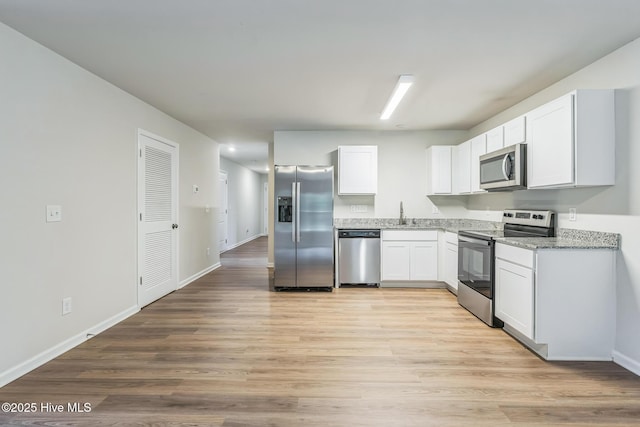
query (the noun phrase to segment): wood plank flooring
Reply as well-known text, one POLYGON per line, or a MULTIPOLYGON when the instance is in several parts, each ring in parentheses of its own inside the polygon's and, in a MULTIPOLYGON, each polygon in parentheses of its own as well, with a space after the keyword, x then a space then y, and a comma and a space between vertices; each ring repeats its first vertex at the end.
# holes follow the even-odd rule
POLYGON ((499 329, 490 329, 457 304, 455 297, 444 289, 339 289, 332 292, 271 292, 266 265, 266 237, 223 254, 221 268, 149 306, 136 315, 1 389, 0 402, 35 402, 39 409, 34 413, 16 414, 0 413, 0 425, 140 426, 144 425, 265 426, 640 426, 640 378, 611 362, 568 363, 544 362, 499 329), (91 412, 69 413, 67 402, 91 403, 91 412), (42 403, 65 404, 63 413, 41 411, 42 403))

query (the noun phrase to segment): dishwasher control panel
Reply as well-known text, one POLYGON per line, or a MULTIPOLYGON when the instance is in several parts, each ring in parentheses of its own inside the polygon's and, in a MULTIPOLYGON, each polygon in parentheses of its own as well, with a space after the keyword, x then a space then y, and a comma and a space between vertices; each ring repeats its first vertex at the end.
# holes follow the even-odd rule
POLYGON ((352 229, 350 230, 339 230, 338 235, 339 238, 380 238, 380 229, 352 229))

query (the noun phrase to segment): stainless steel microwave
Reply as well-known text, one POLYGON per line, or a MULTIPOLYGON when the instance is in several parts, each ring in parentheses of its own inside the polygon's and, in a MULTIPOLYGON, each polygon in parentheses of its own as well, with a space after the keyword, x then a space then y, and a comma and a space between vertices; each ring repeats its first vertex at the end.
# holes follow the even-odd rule
POLYGON ((480 156, 480 188, 489 191, 510 191, 526 188, 526 144, 516 144, 511 146, 480 156))

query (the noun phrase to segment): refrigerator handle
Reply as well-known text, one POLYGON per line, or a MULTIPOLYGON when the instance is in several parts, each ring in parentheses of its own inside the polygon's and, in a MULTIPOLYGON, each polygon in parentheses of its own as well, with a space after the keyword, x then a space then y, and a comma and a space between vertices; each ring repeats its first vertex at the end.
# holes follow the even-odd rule
POLYGON ((300 198, 301 186, 300 182, 297 182, 296 201, 295 216, 296 214, 296 242, 300 242, 300 198))
POLYGON ((291 195, 292 195, 291 200, 292 198, 292 211, 293 209, 292 215, 291 238, 292 242, 295 242, 296 236, 296 230, 297 226, 296 222, 297 222, 295 214, 297 210, 296 186, 296 182, 292 182, 291 195))

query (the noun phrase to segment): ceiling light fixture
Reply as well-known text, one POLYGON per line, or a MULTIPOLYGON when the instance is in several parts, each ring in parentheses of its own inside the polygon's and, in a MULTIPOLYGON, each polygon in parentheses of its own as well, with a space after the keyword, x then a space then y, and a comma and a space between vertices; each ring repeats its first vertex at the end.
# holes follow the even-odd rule
POLYGON ((400 75, 396 85, 391 96, 387 102, 383 111, 380 117, 380 120, 388 120, 406 93, 409 88, 413 83, 414 79, 412 75, 400 75))
POLYGON ((228 151, 232 152, 236 151, 236 148, 233 146, 228 146, 228 151))

